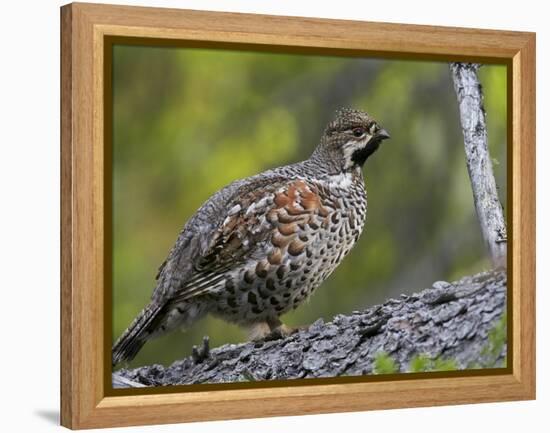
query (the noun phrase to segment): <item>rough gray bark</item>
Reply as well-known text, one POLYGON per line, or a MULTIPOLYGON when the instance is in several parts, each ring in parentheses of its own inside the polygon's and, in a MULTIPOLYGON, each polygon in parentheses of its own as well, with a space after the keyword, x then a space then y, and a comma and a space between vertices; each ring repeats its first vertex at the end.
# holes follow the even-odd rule
POLYGON ((481 65, 467 63, 451 63, 450 68, 458 101, 465 148, 467 165, 473 192, 475 206, 481 228, 483 238, 495 268, 506 266, 507 242, 506 226, 501 203, 499 199, 488 147, 485 114, 483 103, 483 92, 477 76, 477 71, 481 65))
POLYGON ((129 370, 123 369, 113 373, 113 386, 120 387, 212 383, 361 375, 373 373, 376 356, 385 351, 396 362, 400 372, 409 371, 411 359, 418 355, 424 355, 432 359, 452 359, 457 369, 501 365, 506 355, 506 345, 488 350, 488 334, 506 310, 506 272, 492 271, 464 278, 453 283, 439 281, 419 293, 389 300, 383 304, 350 314, 336 316, 330 324, 319 320, 289 337, 278 340, 225 345, 210 351, 209 356, 199 363, 192 355, 167 367, 156 365, 129 370))

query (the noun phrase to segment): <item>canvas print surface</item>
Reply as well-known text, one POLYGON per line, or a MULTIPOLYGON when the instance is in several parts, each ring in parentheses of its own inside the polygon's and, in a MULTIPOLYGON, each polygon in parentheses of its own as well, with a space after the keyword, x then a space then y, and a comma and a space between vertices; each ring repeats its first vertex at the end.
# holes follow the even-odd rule
MULTIPOLYGON (((507 364, 507 279, 505 266, 498 269, 483 234, 484 223, 475 194, 477 161, 495 178, 497 196, 493 204, 507 217, 507 69, 500 65, 464 65, 480 83, 458 88, 448 63, 438 62, 196 48, 157 47, 119 44, 112 49, 112 358, 114 387, 187 385, 323 378, 360 377, 383 374, 504 368, 507 364), (482 95, 482 116, 473 127, 463 115, 471 98, 470 91, 482 95), (465 138, 475 143, 487 137, 488 155, 465 147, 465 138)), ((495 241, 506 251, 505 225, 495 241)))

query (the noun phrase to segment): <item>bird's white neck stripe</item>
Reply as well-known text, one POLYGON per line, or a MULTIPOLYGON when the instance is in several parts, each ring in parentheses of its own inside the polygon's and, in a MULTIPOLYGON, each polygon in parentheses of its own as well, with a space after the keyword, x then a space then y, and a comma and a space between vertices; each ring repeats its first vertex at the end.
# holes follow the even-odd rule
POLYGON ((346 173, 341 173, 336 175, 332 175, 328 177, 328 182, 327 182, 329 187, 335 187, 346 188, 350 186, 351 186, 353 180, 352 177, 352 173, 348 172, 344 172, 346 173))

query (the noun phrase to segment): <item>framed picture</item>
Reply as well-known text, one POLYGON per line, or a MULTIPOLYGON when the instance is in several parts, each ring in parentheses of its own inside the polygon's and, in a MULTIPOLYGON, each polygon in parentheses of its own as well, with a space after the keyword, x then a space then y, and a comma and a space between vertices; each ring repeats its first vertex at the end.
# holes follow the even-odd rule
POLYGON ((61 245, 61 423, 73 429, 528 399, 535 398, 535 35, 530 33, 72 3, 61 8, 61 192, 62 196, 61 245))

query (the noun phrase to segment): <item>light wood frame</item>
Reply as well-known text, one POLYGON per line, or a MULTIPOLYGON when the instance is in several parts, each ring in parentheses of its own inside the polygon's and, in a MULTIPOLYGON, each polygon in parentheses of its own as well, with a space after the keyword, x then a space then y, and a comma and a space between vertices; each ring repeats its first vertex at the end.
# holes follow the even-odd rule
POLYGON ((61 425, 72 428, 85 428, 349 411, 529 399, 535 398, 535 35, 531 33, 317 19, 88 4, 70 4, 61 8, 61 248, 61 425), (302 386, 288 386, 139 395, 109 396, 110 366, 105 361, 105 342, 112 331, 105 326, 104 274, 109 265, 104 249, 106 213, 105 193, 110 186, 105 183, 104 120, 112 108, 104 106, 104 40, 112 35, 159 39, 276 46, 284 50, 333 49, 361 55, 388 57, 502 62, 509 66, 509 136, 511 147, 508 175, 512 198, 509 208, 509 288, 512 331, 510 368, 502 374, 456 377, 416 376, 402 380, 384 379, 369 382, 317 384, 302 386))

